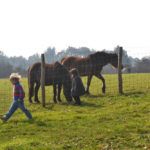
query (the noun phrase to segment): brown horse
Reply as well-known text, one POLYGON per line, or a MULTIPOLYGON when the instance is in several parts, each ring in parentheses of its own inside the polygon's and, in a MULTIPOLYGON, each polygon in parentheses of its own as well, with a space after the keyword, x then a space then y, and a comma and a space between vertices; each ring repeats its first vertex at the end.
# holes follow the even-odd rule
MULTIPOLYGON (((53 99, 56 104, 58 99, 58 101, 61 101, 60 96, 60 89, 63 84, 64 94, 68 102, 72 101, 71 92, 71 80, 70 75, 67 69, 62 65, 58 62, 53 63, 55 64, 45 64, 45 86, 53 85, 53 89, 54 95, 53 99), (57 93, 57 85, 58 87, 58 96, 57 93), (57 96, 57 101, 56 98, 56 94, 57 96)), ((32 103, 32 98, 34 95, 34 100, 35 102, 39 102, 38 95, 38 91, 40 86, 41 72, 41 63, 36 63, 29 67, 28 71, 28 75, 29 93, 29 102, 32 103), (34 87, 35 83, 37 85, 34 87)))
POLYGON ((73 68, 77 68, 81 76, 88 76, 86 92, 89 93, 89 88, 93 75, 102 80, 103 85, 102 88, 102 92, 105 93, 106 88, 105 81, 104 77, 101 74, 102 69, 104 65, 110 64, 116 68, 118 67, 118 55, 115 53, 108 53, 104 51, 100 51, 102 52, 97 52, 93 54, 91 54, 84 58, 78 57, 66 57, 61 60, 61 63, 65 66, 66 66, 68 70, 72 69, 73 68))

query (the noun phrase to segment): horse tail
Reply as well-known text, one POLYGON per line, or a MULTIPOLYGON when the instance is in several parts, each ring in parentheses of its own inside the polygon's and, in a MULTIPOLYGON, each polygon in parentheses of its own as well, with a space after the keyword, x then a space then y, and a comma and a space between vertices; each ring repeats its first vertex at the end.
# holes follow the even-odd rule
POLYGON ((28 90, 29 96, 29 101, 30 99, 34 94, 34 82, 32 80, 33 76, 32 78, 32 71, 30 66, 28 69, 28 86, 29 92, 28 90))
POLYGON ((28 89, 30 86, 30 74, 29 76, 30 66, 27 71, 27 75, 28 83, 28 89))

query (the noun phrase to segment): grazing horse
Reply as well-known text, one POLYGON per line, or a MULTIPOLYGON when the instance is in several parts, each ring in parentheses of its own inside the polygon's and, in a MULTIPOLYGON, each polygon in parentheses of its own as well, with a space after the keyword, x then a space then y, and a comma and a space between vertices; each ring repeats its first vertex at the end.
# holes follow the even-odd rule
MULTIPOLYGON (((70 75, 68 71, 63 65, 58 62, 56 62, 52 64, 45 64, 45 86, 53 85, 54 98, 53 96, 54 103, 58 103, 56 102, 58 101, 56 100, 61 101, 60 96, 60 89, 63 84, 64 94, 68 102, 72 101, 71 92, 71 80, 70 75), (57 93, 57 85, 58 87, 58 96, 57 93), (56 99, 56 94, 57 96, 57 100, 56 99)), ((39 102, 38 95, 38 91, 40 86, 41 74, 41 63, 36 63, 29 67, 28 72, 28 76, 29 94, 29 102, 32 103, 32 98, 34 95, 34 100, 35 102, 39 102)))
POLYGON ((73 68, 77 68, 81 76, 88 76, 87 84, 86 93, 89 93, 89 88, 93 75, 102 80, 103 85, 102 88, 102 92, 105 93, 106 88, 105 81, 104 77, 101 74, 102 69, 104 65, 110 64, 116 68, 118 67, 118 55, 115 53, 110 53, 103 51, 98 51, 98 52, 91 54, 84 58, 78 57, 66 57, 61 60, 61 63, 69 70, 73 68))

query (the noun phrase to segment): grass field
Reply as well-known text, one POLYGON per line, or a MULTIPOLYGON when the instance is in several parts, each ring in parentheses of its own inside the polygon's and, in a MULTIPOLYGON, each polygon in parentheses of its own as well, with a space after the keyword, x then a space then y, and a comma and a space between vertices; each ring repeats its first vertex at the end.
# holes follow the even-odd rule
MULTIPOLYGON (((27 96, 25 100, 26 105, 31 112, 34 118, 32 121, 27 121, 24 115, 23 115, 19 109, 7 123, 0 122, 0 149, 9 150, 112 150, 149 150, 150 148, 150 74, 127 74, 123 75, 124 85, 124 95, 117 95, 117 75, 105 75, 107 88, 106 96, 101 93, 101 82, 94 77, 90 90, 93 95, 81 97, 82 105, 80 106, 67 105, 65 99, 62 94, 63 104, 53 104, 52 97, 52 87, 46 87, 46 95, 47 103, 46 108, 42 108, 41 105, 35 104, 30 105, 27 100, 27 96)), ((0 80, 0 114, 3 114, 8 108, 11 101, 12 89, 11 85, 7 79, 0 80)), ((27 92, 27 80, 23 78, 22 83, 27 92)), ((84 77, 84 83, 86 80, 84 77)))

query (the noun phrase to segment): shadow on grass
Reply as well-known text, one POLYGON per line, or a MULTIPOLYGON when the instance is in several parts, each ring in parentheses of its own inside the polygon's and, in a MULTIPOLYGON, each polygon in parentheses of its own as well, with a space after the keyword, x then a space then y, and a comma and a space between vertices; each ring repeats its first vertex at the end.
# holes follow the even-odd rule
POLYGON ((145 95, 145 92, 137 91, 139 92, 131 91, 130 92, 126 92, 121 95, 125 96, 129 97, 127 96, 133 97, 131 96, 135 97, 139 97, 145 95))
MULTIPOLYGON (((81 105, 71 104, 66 103, 68 102, 63 102, 55 104, 56 103, 47 103, 45 109, 49 110, 53 110, 53 108, 57 105, 67 106, 80 107, 94 107, 94 108, 98 107, 96 108, 100 107, 99 108, 104 106, 100 105, 99 105, 95 103, 91 103, 87 102, 81 100, 81 105)), ((74 101, 73 100, 73 102, 74 102, 74 101)))
POLYGON ((47 103, 46 103, 44 108, 48 110, 53 110, 53 109, 56 104, 54 103, 49 103, 51 102, 47 103))
MULTIPOLYGON (((42 121, 41 119, 40 121, 38 117, 33 117, 33 119, 29 120, 25 120, 21 121, 23 123, 30 124, 34 124, 38 126, 45 126, 46 128, 47 125, 45 121, 44 120, 42 121)), ((19 120, 18 124, 20 122, 20 121, 19 120)), ((15 122, 14 121, 14 123, 15 123, 15 122)))
MULTIPOLYGON (((97 95, 88 94, 84 95, 83 97, 81 97, 81 105, 69 104, 68 104, 66 100, 65 100, 61 102, 55 103, 51 102, 47 102, 45 105, 45 108, 44 106, 43 108, 41 103, 36 104, 38 103, 33 103, 30 105, 41 106, 39 107, 34 111, 37 111, 37 109, 40 109, 53 110, 54 107, 59 105, 60 106, 67 106, 82 107, 89 107, 98 108, 103 107, 102 105, 98 104, 85 101, 82 101, 82 98, 84 99, 89 98, 94 99, 92 100, 99 98, 107 96, 103 94, 102 96, 102 94, 100 95, 101 94, 97 95)), ((75 103, 74 99, 73 102, 75 103)))
POLYGON ((105 96, 105 95, 100 94, 96 95, 90 94, 86 94, 82 97, 93 98, 97 98, 105 96))
POLYGON ((89 103, 84 101, 82 102, 81 103, 81 107, 89 107, 98 108, 105 107, 99 104, 91 103, 89 103))

